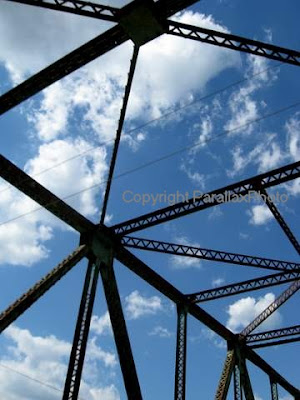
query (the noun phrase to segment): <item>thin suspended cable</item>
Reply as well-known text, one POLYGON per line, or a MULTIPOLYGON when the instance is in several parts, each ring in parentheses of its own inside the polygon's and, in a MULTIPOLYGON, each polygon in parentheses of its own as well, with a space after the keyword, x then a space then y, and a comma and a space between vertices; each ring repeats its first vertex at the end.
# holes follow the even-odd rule
MULTIPOLYGON (((236 128, 229 129, 207 139, 192 145, 186 146, 175 151, 167 154, 159 158, 150 161, 139 166, 121 173, 114 176, 113 180, 123 177, 140 170, 144 169, 161 161, 165 160, 189 150, 199 147, 201 147, 205 144, 233 132, 249 126, 253 124, 287 111, 300 106, 300 101, 293 104, 279 109, 270 113, 257 118, 235 127, 236 128)), ((103 179, 103 181, 65 196, 60 199, 62 200, 66 200, 73 197, 85 192, 91 190, 104 184, 108 181, 103 179)), ((39 207, 20 215, 0 223, 0 226, 2 226, 19 219, 38 211, 45 209, 45 205, 44 207, 39 207)), ((47 204, 49 205, 55 203, 55 202, 47 204)))

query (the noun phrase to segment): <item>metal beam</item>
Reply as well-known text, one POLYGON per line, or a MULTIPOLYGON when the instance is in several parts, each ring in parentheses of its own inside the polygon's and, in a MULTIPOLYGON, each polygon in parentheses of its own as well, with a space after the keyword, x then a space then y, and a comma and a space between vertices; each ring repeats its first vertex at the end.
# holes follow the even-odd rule
POLYGON ((112 181, 120 142, 121 138, 121 135, 125 119, 126 112, 130 93, 131 89, 138 56, 139 52, 139 46, 134 45, 133 55, 130 64, 130 70, 129 70, 127 83, 125 89, 124 97, 121 110, 120 112, 120 116, 117 129, 116 134, 110 165, 106 187, 103 203, 102 211, 101 216, 100 223, 103 224, 105 219, 112 181))
POLYGON ((234 400, 242 400, 243 398, 241 383, 239 367, 237 363, 236 361, 233 372, 234 378, 234 400))
POLYGON ((259 348, 263 348, 273 346, 277 346, 279 345, 292 343, 299 342, 300 340, 300 336, 296 337, 293 337, 289 339, 276 340, 272 340, 267 342, 264 342, 256 344, 250 346, 250 348, 255 349, 259 348))
POLYGON ((142 396, 134 360, 122 308, 121 302, 111 259, 110 263, 101 264, 100 271, 105 295, 116 345, 123 377, 128 400, 142 400, 142 396))
POLYGON ((247 344, 256 342, 285 337, 292 336, 300 334, 300 325, 294 325, 296 326, 292 326, 284 328, 262 332, 255 334, 251 334, 246 337, 246 342, 247 344))
POLYGON ((186 394, 186 366, 187 344, 187 306, 184 304, 177 304, 177 330, 176 353, 175 380, 175 391, 174 400, 185 400, 186 394))
MULTIPOLYGON (((186 301, 186 296, 149 267, 126 249, 121 246, 116 246, 116 258, 126 267, 151 285, 176 304, 183 303, 186 301)), ((194 304, 190 304, 188 307, 188 313, 201 322, 227 341, 234 342, 236 341, 236 335, 235 335, 223 325, 198 306, 194 304)), ((294 396, 299 395, 299 390, 292 385, 284 378, 272 367, 249 347, 245 346, 243 348, 247 358, 250 361, 275 380, 287 391, 294 396)))
POLYGON ((77 400, 80 386, 82 372, 86 350, 92 313, 95 297, 99 273, 99 263, 95 263, 90 260, 89 262, 82 294, 73 342, 65 384, 62 400, 77 400))
POLYGON ((65 56, 31 77, 27 80, 4 94, 0 98, 0 115, 6 112, 47 87, 102 55, 108 52, 129 39, 128 36, 120 26, 115 26, 65 56))
POLYGON ((263 288, 274 286, 300 279, 300 272, 291 272, 287 273, 282 273, 264 276, 264 277, 244 281, 234 284, 227 285, 213 289, 203 291, 187 295, 187 298, 192 302, 197 303, 216 299, 256 290, 259 290, 263 288))
POLYGON ((121 239, 121 243, 126 247, 158 252, 168 254, 172 254, 181 256, 197 258, 205 260, 222 262, 231 264, 248 266, 273 270, 280 270, 284 271, 291 270, 300 270, 300 264, 294 262, 284 261, 241 254, 203 248, 174 243, 160 241, 130 236, 123 236, 121 239))
POLYGON ((95 227, 94 224, 87 219, 59 198, 24 172, 19 168, 3 156, 0 154, 0 176, 33 200, 57 217, 72 227, 77 231, 81 233, 84 233, 91 230, 95 227))
POLYGON ((283 377, 270 365, 263 359, 254 351, 248 347, 244 345, 243 350, 243 351, 247 359, 251 362, 256 366, 262 370, 275 381, 284 389, 293 396, 297 397, 298 396, 300 395, 300 391, 289 382, 283 377))
POLYGON ((247 326, 244 329, 240 334, 240 337, 245 337, 251 333, 254 330, 272 314, 295 293, 299 290, 300 286, 300 280, 298 280, 293 283, 279 296, 261 313, 247 326))
POLYGON ((300 66, 300 52, 270 44, 234 35, 227 33, 190 25, 175 21, 168 20, 168 29, 167 33, 177 36, 194 40, 201 42, 210 44, 256 55, 261 56, 278 61, 298 66, 300 66))
POLYGON ((238 353, 239 355, 237 356, 240 373, 241 383, 244 390, 244 392, 246 400, 255 400, 253 391, 250 378, 247 367, 245 357, 239 351, 238 353))
POLYGON ((129 269, 158 290, 176 304, 188 304, 188 313, 190 314, 226 340, 234 340, 235 335, 218 321, 200 307, 195 304, 189 304, 186 298, 186 296, 144 263, 126 249, 125 249, 120 246, 116 248, 115 257, 124 265, 129 269))
POLYGON ((43 295, 52 287, 68 272, 84 257, 88 254, 88 247, 84 245, 80 246, 56 267, 53 269, 18 299, 4 311, 0 315, 0 333, 19 317, 22 314, 29 308, 43 295))
POLYGON ((279 400, 278 391, 277 383, 275 382, 271 379, 270 380, 271 397, 272 400, 279 400))
POLYGON ((164 208, 158 210, 115 225, 113 228, 117 234, 122 235, 137 231, 169 221, 173 220, 192 213, 231 201, 238 199, 256 190, 257 182, 261 182, 262 187, 266 188, 278 185, 300 177, 300 160, 298 162, 284 166, 266 173, 244 180, 196 197, 192 198, 185 202, 177 203, 174 205, 164 208))
POLYGON ((78 0, 9 0, 9 2, 21 3, 22 4, 40 7, 53 10, 66 12, 78 15, 85 16, 107 21, 116 22, 118 21, 118 15, 119 9, 114 7, 109 6, 91 2, 78 0))
MULTIPOLYGON (((47 67, 31 77, 27 80, 4 94, 0 98, 0 115, 11 109, 42 90, 92 61, 102 55, 117 47, 128 40, 129 36, 124 30, 120 24, 106 31, 47 67)), ((179 11, 196 2, 195 0, 160 0, 154 4, 157 12, 162 16, 166 18, 179 11)), ((133 1, 138 6, 141 1, 133 1)), ((122 8, 120 11, 122 15, 122 8)))
POLYGON ((260 187, 258 192, 261 196, 263 200, 264 201, 282 229, 293 246, 299 255, 300 255, 300 245, 299 243, 287 224, 269 195, 268 194, 265 189, 261 189, 260 187))
POLYGON ((235 365, 235 357, 234 350, 228 350, 221 375, 218 385, 217 391, 215 396, 215 400, 226 400, 229 388, 233 370, 235 365))

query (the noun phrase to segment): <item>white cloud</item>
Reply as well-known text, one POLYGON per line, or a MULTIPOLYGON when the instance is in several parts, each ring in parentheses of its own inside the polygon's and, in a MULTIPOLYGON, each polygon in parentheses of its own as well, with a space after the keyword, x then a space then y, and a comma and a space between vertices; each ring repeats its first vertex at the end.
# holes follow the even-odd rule
POLYGON ((144 316, 150 315, 154 315, 156 314, 164 309, 163 304, 161 298, 157 296, 147 297, 140 294, 139 291, 135 290, 129 295, 125 298, 126 308, 125 308, 129 319, 137 319, 144 316))
POLYGON ((152 336, 158 336, 162 338, 168 338, 173 336, 173 333, 168 330, 167 328, 161 326, 157 326, 153 328, 153 330, 149 332, 149 335, 152 336))
MULTIPOLYGON (((127 118, 128 128, 137 119, 151 119, 160 116, 163 111, 192 97, 194 93, 202 91, 210 80, 223 70, 239 64, 239 55, 226 49, 221 49, 169 35, 163 35, 141 48, 128 107, 127 118), (191 58, 194 62, 190 63, 191 58)), ((78 109, 82 118, 81 129, 89 130, 101 140, 109 140, 113 138, 119 116, 121 103, 132 51, 131 43, 126 43, 63 80, 44 91, 41 105, 31 112, 30 120, 34 125, 38 137, 42 140, 50 140, 66 133, 70 128, 70 118, 78 109)), ((215 22, 211 16, 186 11, 178 15, 175 19, 184 22, 219 30, 226 32, 226 28, 215 22)), ((144 134, 139 132, 131 141, 127 134, 123 137, 134 149, 137 144, 145 139, 144 134)), ((203 134, 205 138, 211 129, 210 123, 207 119, 203 124, 203 134)), ((90 35, 94 28, 87 28, 86 35, 90 35)), ((13 62, 18 66, 19 60, 13 62)), ((39 24, 34 24, 36 30, 39 24)))
POLYGON ((263 225, 269 222, 273 217, 272 213, 266 205, 256 205, 251 208, 252 209, 247 211, 247 213, 250 217, 250 221, 249 219, 250 224, 257 225, 263 225))
MULTIPOLYGON (((63 388, 69 354, 71 348, 71 344, 65 341, 58 339, 52 335, 43 337, 39 336, 35 336, 28 330, 19 328, 15 326, 11 326, 3 332, 9 343, 7 350, 7 354, 0 359, 0 364, 7 367, 0 367, 0 376, 2 383, 0 390, 0 397, 9 400, 21 400, 25 398, 33 400, 43 399, 48 400, 60 399, 62 394, 60 390, 54 390, 42 385, 34 380, 37 380, 59 389, 63 388), (31 380, 19 374, 27 375, 32 378, 31 380), (13 370, 18 371, 20 374, 12 371, 13 370)), ((89 378, 89 374, 84 373, 80 393, 80 397, 89 400, 96 400, 99 393, 103 394, 103 400, 120 400, 118 392, 115 386, 111 384, 102 387, 96 384, 89 378)), ((99 371, 98 366, 95 362, 100 361, 106 367, 113 367, 116 363, 115 355, 104 351, 96 345, 94 338, 89 342, 87 352, 86 363, 88 369, 92 364, 98 375, 99 371)))
MULTIPOLYGON (((183 256, 177 255, 172 255, 170 258, 171 262, 171 266, 175 269, 185 269, 194 267, 195 268, 201 268, 201 263, 200 259, 192 257, 183 256)), ((196 242, 192 242, 187 238, 183 236, 180 236, 175 238, 174 242, 184 245, 189 246, 196 247, 200 247, 200 244, 196 242)))
POLYGON ((96 315, 93 315, 91 321, 91 331, 98 335, 109 334, 113 331, 112 330, 110 318, 108 311, 100 317, 96 315))
POLYGON ((218 278, 216 278, 212 280, 212 286, 215 287, 221 286, 221 285, 225 283, 225 279, 220 277, 218 278))
POLYGON ((252 76, 247 82, 247 83, 234 92, 230 97, 229 101, 229 105, 231 113, 231 116, 229 120, 225 125, 225 129, 232 132, 232 134, 249 134, 255 129, 255 125, 248 123, 257 119, 260 115, 260 110, 265 107, 265 103, 261 103, 254 99, 254 95, 257 91, 265 86, 270 85, 277 77, 277 72, 274 70, 267 70, 267 62, 264 58, 251 55, 247 56, 248 64, 246 75, 246 77, 252 76), (259 72, 264 71, 263 74, 259 72))
MULTIPOLYGON (((36 156, 27 161, 24 169, 30 175, 55 194, 62 198, 70 194, 95 185, 97 190, 88 190, 66 200, 71 205, 87 216, 92 216, 99 212, 96 202, 96 195, 102 190, 97 185, 104 180, 107 168, 106 163, 106 150, 102 146, 91 151, 87 152, 91 145, 83 139, 78 138, 74 140, 67 138, 63 140, 57 140, 40 145, 36 156), (70 162, 62 163, 62 160, 73 158, 70 162), (78 153, 83 153, 82 157, 77 157, 78 153), (57 167, 51 169, 52 165, 57 167)), ((47 257, 49 252, 44 244, 52 238, 54 229, 66 229, 65 225, 45 211, 30 212, 39 208, 38 204, 14 189, 1 182, 0 187, 0 219, 1 223, 22 215, 24 217, 0 226, 0 264, 5 264, 30 266, 47 257)))
MULTIPOLYGON (((268 293, 264 296, 257 299, 253 297, 246 297, 236 301, 228 307, 227 312, 229 315, 226 326, 235 333, 247 326, 251 322, 275 300, 275 295, 272 293, 268 293)), ((262 323, 258 329, 260 330, 269 329, 273 328, 280 323, 282 318, 280 312, 276 311, 262 323)))

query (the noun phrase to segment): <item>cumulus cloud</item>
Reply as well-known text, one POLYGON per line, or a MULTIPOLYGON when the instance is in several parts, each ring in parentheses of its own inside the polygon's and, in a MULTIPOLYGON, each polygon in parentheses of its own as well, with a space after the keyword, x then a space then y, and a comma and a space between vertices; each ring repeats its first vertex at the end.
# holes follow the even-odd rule
POLYGON ((269 222, 273 217, 272 213, 266 205, 256 205, 251 208, 252 209, 247 211, 247 213, 250 217, 250 221, 249 219, 250 224, 255 225, 263 225, 269 222))
MULTIPOLYGON (((24 395, 33 400, 37 400, 42 398, 48 400, 60 399, 67 367, 68 358, 71 348, 71 344, 52 335, 43 337, 33 335, 29 330, 21 329, 16 326, 11 326, 3 332, 9 343, 6 354, 0 358, 0 378, 3 383, 0 389, 0 397, 9 400, 19 400, 24 399, 24 395)), ((101 386, 96 384, 89 378, 89 374, 84 374, 80 392, 80 396, 88 400, 96 400, 101 393, 104 400, 119 400, 120 398, 118 391, 113 383, 101 386)), ((94 362, 100 362, 106 367, 112 368, 116 363, 116 359, 114 354, 106 352, 97 346, 94 338, 89 342, 86 360, 87 368, 92 365, 99 374, 98 364, 94 362)))
MULTIPOLYGON (((79 192, 79 194, 66 199, 69 204, 87 216, 93 216, 99 211, 96 201, 96 196, 99 192, 99 185, 104 179, 107 168, 106 161, 106 150, 102 147, 86 152, 92 146, 82 138, 72 139, 68 138, 64 140, 57 140, 43 144, 39 147, 37 155, 27 161, 24 168, 26 172, 44 186, 63 199, 73 193, 79 192), (98 190, 84 190, 95 185, 98 190), (61 162, 71 158, 69 162, 61 162), (81 158, 76 156, 82 154, 81 158)), ((0 225, 0 264, 6 263, 8 264, 30 266, 50 255, 45 243, 53 237, 53 229, 66 229, 65 225, 45 211, 31 212, 38 209, 39 205, 13 188, 9 187, 2 181, 0 185, 0 221, 5 222, 12 219, 9 223, 0 225), (23 217, 14 221, 14 218, 19 216, 23 217)))
MULTIPOLYGON (((229 315, 226 326, 235 333, 247 326, 251 322, 275 300, 275 295, 272 293, 268 293, 261 297, 257 299, 253 297, 246 297, 236 301, 228 307, 227 312, 229 315)), ((262 330, 267 329, 271 329, 275 327, 280 323, 282 319, 280 312, 276 311, 262 323, 258 329, 262 330)))
POLYGON ((252 121, 257 119, 260 115, 261 109, 265 107, 265 103, 257 101, 254 96, 260 89, 269 85, 277 79, 277 74, 276 70, 268 70, 267 65, 267 60, 261 57, 257 57, 252 55, 247 56, 248 66, 246 73, 246 77, 252 77, 246 84, 242 86, 237 90, 233 92, 229 99, 229 106, 231 114, 229 121, 225 125, 225 129, 235 134, 250 134, 256 126, 253 124, 248 124, 252 121))
MULTIPOLYGON (((193 97, 194 93, 202 91, 210 80, 224 69, 237 65, 239 61, 239 57, 236 53, 195 42, 172 36, 164 35, 141 48, 128 107, 127 118, 128 128, 136 120, 158 118, 164 110, 193 97), (154 66, 152 60, 156 60, 154 66), (190 63, 191 58, 195 61, 190 63)), ((31 113, 30 120, 34 125, 38 137, 43 140, 50 140, 64 134, 68 131, 70 118, 78 109, 82 117, 81 128, 92 131, 95 136, 102 140, 107 141, 112 139, 115 133, 117 123, 133 45, 127 43, 114 50, 69 77, 45 90, 41 104, 31 113)), ((185 11, 175 18, 180 21, 219 30, 226 31, 225 27, 215 22, 211 16, 185 11)), ((139 133, 132 142, 125 134, 128 144, 135 148, 138 142, 144 141, 144 133, 139 133)), ((203 135, 207 135, 210 129, 209 121, 203 123, 203 135)))
POLYGON ((129 295, 125 299, 125 304, 126 304, 125 308, 129 319, 137 319, 144 316, 154 315, 159 312, 164 310, 163 304, 161 298, 157 296, 147 297, 140 294, 138 290, 135 290, 129 295))
POLYGON ((90 327, 91 331, 98 335, 109 334, 113 331, 112 330, 110 318, 108 311, 106 313, 101 316, 93 315, 91 321, 91 325, 90 327))

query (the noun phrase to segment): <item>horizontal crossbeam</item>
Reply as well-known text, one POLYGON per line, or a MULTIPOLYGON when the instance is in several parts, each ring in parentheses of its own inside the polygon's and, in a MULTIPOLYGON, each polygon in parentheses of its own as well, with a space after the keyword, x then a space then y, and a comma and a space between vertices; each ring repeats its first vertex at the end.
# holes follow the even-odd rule
POLYGON ((80 233, 84 233, 90 231, 94 228, 94 224, 87 219, 59 198, 24 172, 0 154, 0 177, 4 179, 22 192, 61 220, 63 221, 80 233))
POLYGON ((270 44, 227 33, 190 25, 175 21, 168 20, 168 32, 169 34, 210 44, 256 55, 265 57, 274 60, 298 66, 300 66, 300 52, 270 44))
POLYGON ((14 321, 23 313, 53 286, 68 272, 84 257, 88 254, 88 247, 84 245, 80 246, 56 267, 53 269, 18 299, 4 311, 0 315, 0 333, 6 328, 14 321))
POLYGON ((92 2, 79 0, 9 0, 9 2, 21 3, 27 5, 36 6, 53 10, 66 12, 78 15, 85 16, 108 21, 117 22, 119 17, 117 17, 119 9, 117 8, 92 2))
POLYGON ((291 270, 300 270, 300 264, 298 263, 246 255, 244 254, 232 253, 221 251, 184 245, 176 243, 165 242, 137 237, 127 236, 123 236, 121 239, 121 243, 126 247, 157 252, 201 259, 205 260, 222 262, 227 263, 261 268, 273 270, 280 270, 284 271, 291 270))
POLYGON ((192 294, 188 295, 187 298, 191 301, 197 303, 216 299, 230 296, 238 294, 261 289, 282 284, 296 280, 300 278, 300 271, 298 272, 294 272, 274 274, 250 280, 243 281, 238 283, 219 287, 215 289, 207 290, 192 294))
POLYGON ((246 195, 250 192, 254 191, 258 181, 263 188, 273 187, 280 184, 300 177, 300 161, 294 163, 248 179, 235 183, 205 194, 202 194, 198 197, 193 197, 186 201, 152 212, 113 226, 113 228, 117 234, 122 235, 137 231, 169 221, 173 220, 192 213, 215 206, 232 201, 236 201, 236 199, 246 195))
POLYGON ((292 326, 284 328, 262 332, 254 334, 251 334, 246 337, 246 343, 251 343, 269 340, 272 339, 287 337, 291 336, 298 335, 300 334, 300 325, 294 325, 296 326, 292 326))

